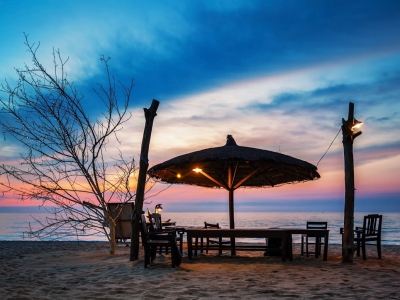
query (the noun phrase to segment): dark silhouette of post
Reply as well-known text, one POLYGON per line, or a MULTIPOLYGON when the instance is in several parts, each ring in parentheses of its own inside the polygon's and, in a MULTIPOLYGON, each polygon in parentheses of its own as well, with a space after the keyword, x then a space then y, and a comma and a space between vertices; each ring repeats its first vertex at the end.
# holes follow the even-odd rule
POLYGON ((354 201, 355 197, 354 170, 353 147, 353 140, 362 133, 361 131, 353 132, 353 128, 363 123, 358 121, 354 117, 354 104, 350 101, 349 106, 348 121, 342 119, 342 127, 344 155, 345 179, 345 196, 344 219, 344 227, 342 239, 342 263, 352 263, 355 249, 354 244, 354 201))
POLYGON ((139 255, 139 238, 140 226, 139 222, 143 210, 144 194, 148 168, 149 164, 148 157, 149 148, 152 130, 154 118, 156 117, 159 104, 158 100, 153 99, 150 109, 144 108, 145 119, 146 119, 144 131, 142 141, 140 157, 140 163, 135 202, 135 208, 131 223, 131 242, 130 257, 130 261, 137 260, 139 255))

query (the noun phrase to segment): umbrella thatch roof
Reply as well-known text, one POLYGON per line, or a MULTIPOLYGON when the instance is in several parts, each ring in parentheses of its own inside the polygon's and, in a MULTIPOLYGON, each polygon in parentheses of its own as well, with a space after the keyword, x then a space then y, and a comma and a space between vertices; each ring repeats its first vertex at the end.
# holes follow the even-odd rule
POLYGON ((305 161, 286 155, 266 150, 242 146, 238 146, 232 136, 228 135, 226 145, 220 147, 210 148, 181 155, 154 166, 148 170, 148 174, 153 177, 163 182, 177 184, 188 184, 206 187, 222 187, 228 189, 235 189, 241 186, 246 187, 272 187, 287 183, 303 182, 320 178, 317 167, 305 161), (194 172, 196 168, 201 169, 207 176, 194 172), (227 177, 231 176, 231 183, 227 177), (231 170, 229 175, 228 169, 232 169, 231 170))

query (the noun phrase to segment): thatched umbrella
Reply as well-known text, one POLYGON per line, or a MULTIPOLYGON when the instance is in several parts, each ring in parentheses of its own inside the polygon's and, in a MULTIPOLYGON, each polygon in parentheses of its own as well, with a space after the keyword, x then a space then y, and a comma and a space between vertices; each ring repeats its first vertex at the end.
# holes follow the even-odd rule
POLYGON ((234 228, 234 217, 233 194, 234 190, 240 187, 273 187, 288 183, 303 182, 320 178, 317 167, 305 161, 286 155, 266 150, 241 146, 238 146, 232 136, 228 134, 226 145, 221 147, 210 148, 178 156, 162 163, 154 166, 147 171, 149 175, 163 182, 175 184, 187 184, 208 187, 214 187, 223 188, 229 191, 229 206, 230 228, 234 228))

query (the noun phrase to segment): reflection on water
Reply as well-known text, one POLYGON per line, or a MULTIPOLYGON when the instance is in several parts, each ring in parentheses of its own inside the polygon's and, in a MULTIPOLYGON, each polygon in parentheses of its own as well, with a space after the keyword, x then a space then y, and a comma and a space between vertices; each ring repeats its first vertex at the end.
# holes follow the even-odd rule
MULTIPOLYGON (((276 227, 280 228, 291 227, 299 227, 304 228, 307 221, 327 221, 330 232, 329 241, 330 244, 341 244, 340 227, 343 227, 343 213, 297 213, 273 212, 248 213, 240 212, 235 214, 235 228, 249 227, 258 228, 265 228, 276 227)), ((39 219, 44 220, 47 214, 4 213, 0 213, 0 240, 20 240, 24 239, 24 232, 26 232, 30 223, 35 226, 32 216, 39 219)), ((229 228, 229 218, 228 213, 220 212, 212 212, 208 213, 200 212, 185 212, 175 213, 163 212, 162 215, 163 220, 170 219, 180 226, 204 226, 204 222, 215 223, 219 223, 222 228, 229 228)), ((383 217, 382 244, 400 245, 400 213, 382 213, 383 217)), ((80 238, 80 240, 93 241, 106 241, 105 236, 101 234, 80 238)), ((355 213, 355 226, 362 226, 363 216, 369 213, 355 213)), ((77 240, 76 236, 71 236, 62 240, 77 240)), ((295 236, 294 241, 299 242, 301 237, 295 236)), ((261 239, 253 239, 252 242, 261 242, 261 239)))

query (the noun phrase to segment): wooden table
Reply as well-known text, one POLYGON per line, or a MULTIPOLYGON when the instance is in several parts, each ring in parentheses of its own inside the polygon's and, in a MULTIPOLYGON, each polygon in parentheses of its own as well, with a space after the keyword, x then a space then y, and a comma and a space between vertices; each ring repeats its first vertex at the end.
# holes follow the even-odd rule
MULTIPOLYGON (((282 261, 286 261, 286 257, 293 261, 293 248, 292 246, 293 240, 292 236, 296 234, 307 234, 319 237, 324 238, 324 247, 323 260, 327 261, 328 246, 329 238, 329 230, 325 229, 288 228, 271 228, 265 229, 261 228, 239 229, 216 229, 194 228, 186 228, 188 251, 188 258, 191 259, 193 255, 193 239, 210 238, 230 238, 234 240, 236 238, 263 238, 280 240, 280 247, 282 261)), ((236 250, 256 250, 267 249, 267 246, 263 247, 246 245, 244 248, 233 243, 229 246, 223 246, 223 249, 230 249, 232 256, 236 255, 236 250)), ((316 247, 321 247, 318 243, 319 239, 316 239, 317 241, 316 247)), ((316 250, 315 257, 318 258, 318 253, 316 250)))
MULTIPOLYGON (((162 221, 162 227, 173 226, 175 226, 176 222, 166 221, 162 221)), ((149 226, 152 224, 148 221, 146 222, 147 226, 149 226)))
MULTIPOLYGON (((193 239, 200 238, 231 238, 232 241, 236 238, 276 238, 281 240, 281 255, 282 261, 285 261, 287 256, 286 251, 288 248, 287 243, 287 239, 289 236, 286 229, 264 229, 260 228, 242 229, 217 229, 209 228, 211 229, 199 228, 186 228, 188 251, 188 258, 191 259, 193 254, 193 239)), ((231 251, 232 256, 236 255, 236 250, 260 250, 260 246, 245 246, 247 247, 242 249, 240 246, 236 246, 233 242, 229 247, 231 251)), ((266 248, 267 246, 263 247, 266 248)))
MULTIPOLYGON (((329 236, 329 230, 325 229, 321 229, 291 228, 283 228, 286 232, 287 236, 286 251, 289 256, 290 261, 291 260, 293 259, 292 246, 292 235, 297 234, 308 234, 313 236, 318 237, 324 238, 324 248, 323 261, 327 261, 328 246, 329 236)), ((317 250, 320 247, 318 238, 316 238, 316 244, 315 246, 317 250)), ((315 251, 315 257, 318 258, 318 251, 315 251)))

